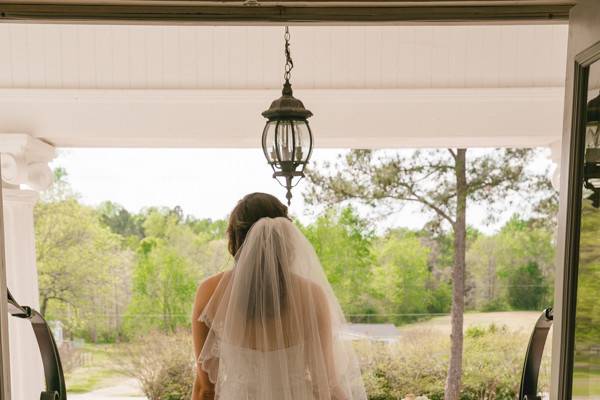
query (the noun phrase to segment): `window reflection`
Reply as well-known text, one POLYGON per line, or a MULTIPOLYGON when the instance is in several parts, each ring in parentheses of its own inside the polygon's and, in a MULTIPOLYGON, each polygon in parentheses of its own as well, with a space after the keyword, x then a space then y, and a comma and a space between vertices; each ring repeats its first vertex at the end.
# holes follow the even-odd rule
MULTIPOLYGON (((597 200, 598 195, 588 183, 583 189, 583 199, 581 219, 580 246, 578 274, 577 302, 575 332, 575 347, 573 381, 573 399, 600 399, 600 247, 597 242, 600 237, 600 209, 597 200)), ((589 174, 590 162, 595 160, 596 153, 600 153, 598 138, 596 132, 592 132, 592 128, 597 128, 597 121, 590 121, 586 134, 586 174, 589 174)), ((588 97, 588 102, 597 98, 600 92, 600 66, 597 62, 590 69, 588 97)), ((587 180, 595 186, 600 181, 593 176, 587 180)))

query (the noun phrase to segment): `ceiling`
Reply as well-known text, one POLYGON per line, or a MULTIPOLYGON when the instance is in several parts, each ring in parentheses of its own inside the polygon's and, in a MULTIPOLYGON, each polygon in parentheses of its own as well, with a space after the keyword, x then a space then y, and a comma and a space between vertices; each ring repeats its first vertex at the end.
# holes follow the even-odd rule
MULTIPOLYGON (((0 24, 0 72, 0 133, 27 133, 60 147, 257 147, 264 119, 259 115, 279 93, 283 71, 283 28, 271 26, 183 26, 23 24, 0 24)), ((400 26, 298 26, 291 28, 291 49, 295 64, 291 79, 296 93, 315 114, 311 121, 318 147, 508 146, 545 146, 561 137, 567 34, 567 25, 498 25, 400 26)))
MULTIPOLYGON (((0 88, 94 89, 274 89, 281 87, 283 72, 283 29, 279 27, 237 27, 97 25, 70 25, 0 24, 0 48, 5 49, 0 56, 0 88)), ((562 86, 565 77, 567 25, 477 25, 473 26, 295 27, 291 29, 291 52, 296 64, 292 74, 294 89, 380 89, 553 87, 562 86)))

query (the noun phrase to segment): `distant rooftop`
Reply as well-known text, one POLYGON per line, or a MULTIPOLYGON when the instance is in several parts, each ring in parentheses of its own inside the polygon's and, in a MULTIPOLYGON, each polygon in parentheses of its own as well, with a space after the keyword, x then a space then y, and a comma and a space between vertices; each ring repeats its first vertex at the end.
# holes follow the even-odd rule
POLYGON ((400 331, 392 324, 369 324, 355 323, 353 324, 347 324, 343 331, 343 335, 352 340, 360 340, 362 339, 380 341, 396 341, 400 335, 400 331))

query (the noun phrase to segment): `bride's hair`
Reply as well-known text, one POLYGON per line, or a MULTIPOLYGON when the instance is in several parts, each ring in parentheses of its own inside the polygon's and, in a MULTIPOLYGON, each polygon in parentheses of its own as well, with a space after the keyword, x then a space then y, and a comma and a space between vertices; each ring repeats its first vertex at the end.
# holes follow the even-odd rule
POLYGON ((280 202, 277 198, 269 194, 257 192, 244 196, 237 204, 230 214, 227 231, 228 243, 228 251, 235 257, 243 243, 249 230, 255 222, 264 217, 268 217, 272 218, 283 217, 288 218, 287 214, 288 210, 286 206, 280 202))

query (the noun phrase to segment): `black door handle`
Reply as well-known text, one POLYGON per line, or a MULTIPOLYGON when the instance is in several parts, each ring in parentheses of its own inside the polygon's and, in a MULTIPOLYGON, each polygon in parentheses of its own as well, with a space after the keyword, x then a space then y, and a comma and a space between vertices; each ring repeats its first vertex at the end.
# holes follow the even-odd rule
POLYGON ((8 308, 9 312, 12 316, 29 320, 33 328, 41 355, 43 364, 46 386, 46 390, 40 394, 40 400, 67 400, 65 383, 63 371, 57 346, 51 331, 46 321, 39 312, 27 306, 20 306, 8 290, 8 308))
POLYGON ((537 393, 539 373, 543 352, 548 333, 553 321, 553 313, 552 308, 547 308, 538 319, 531 335, 526 354, 525 359, 520 386, 519 395, 519 400, 536 400, 538 397, 537 393))

